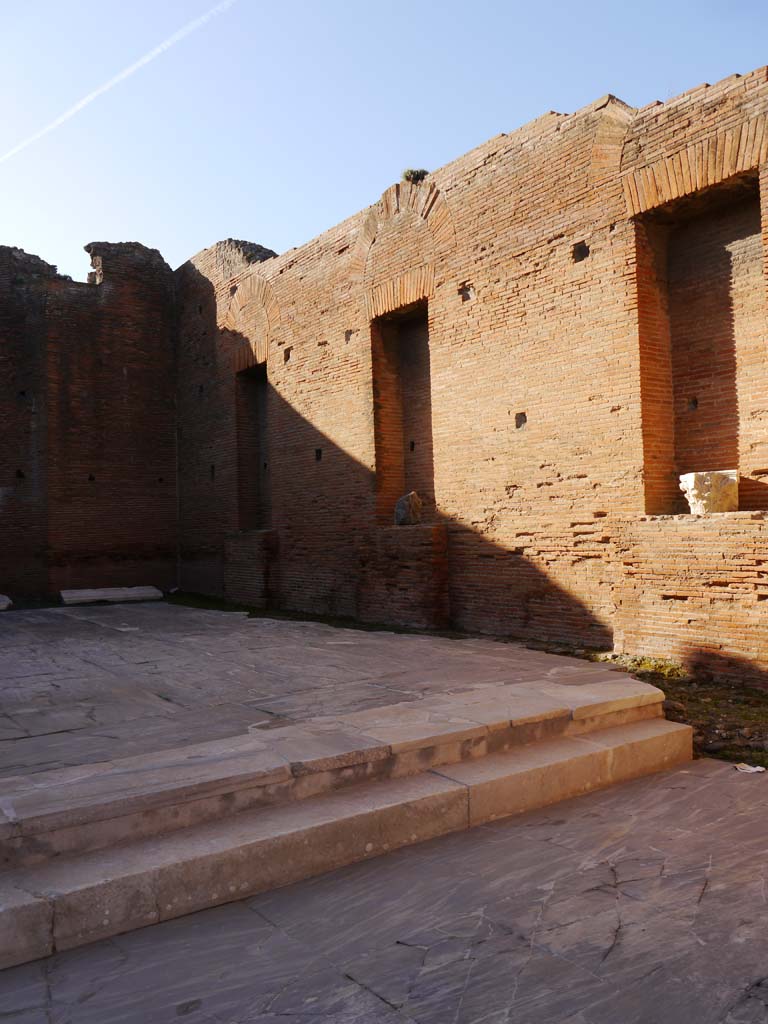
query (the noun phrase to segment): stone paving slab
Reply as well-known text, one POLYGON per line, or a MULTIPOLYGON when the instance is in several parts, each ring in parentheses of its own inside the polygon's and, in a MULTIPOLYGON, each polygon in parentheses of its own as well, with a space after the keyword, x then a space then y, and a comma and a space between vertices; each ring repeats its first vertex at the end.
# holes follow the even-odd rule
POLYGON ((147 754, 157 751, 247 734, 250 729, 326 716, 331 718, 478 688, 529 686, 571 708, 577 700, 569 691, 607 683, 616 689, 625 677, 596 664, 478 638, 460 639, 336 628, 322 623, 248 617, 243 613, 203 610, 157 602, 9 611, 0 618, 0 776, 18 775, 147 754))
POLYGON ((765 977, 768 948, 765 851, 768 847, 768 778, 741 775, 722 762, 702 761, 519 817, 439 839, 245 901, 191 915, 0 973, 0 1007, 13 1024, 163 1024, 180 1019, 195 1024, 406 1024, 765 1024, 768 1018, 765 977))

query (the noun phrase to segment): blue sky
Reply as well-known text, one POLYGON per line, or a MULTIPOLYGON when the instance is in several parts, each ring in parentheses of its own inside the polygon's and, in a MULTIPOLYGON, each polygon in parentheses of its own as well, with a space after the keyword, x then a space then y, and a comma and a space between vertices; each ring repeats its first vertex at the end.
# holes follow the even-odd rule
MULTIPOLYGON (((58 265, 61 272, 83 280, 89 265, 81 246, 92 240, 137 240, 159 249, 173 267, 222 237, 242 237, 285 252, 377 199, 407 165, 434 169, 501 131, 509 131, 550 109, 569 113, 610 91, 634 106, 668 98, 695 85, 768 64, 768 3, 764 0, 605 2, 420 2, 379 4, 333 0, 239 0, 98 98, 65 123, 0 164, 0 244, 17 245, 58 265)), ((0 157, 215 4, 215 0, 27 0, 0 0, 0 157)))

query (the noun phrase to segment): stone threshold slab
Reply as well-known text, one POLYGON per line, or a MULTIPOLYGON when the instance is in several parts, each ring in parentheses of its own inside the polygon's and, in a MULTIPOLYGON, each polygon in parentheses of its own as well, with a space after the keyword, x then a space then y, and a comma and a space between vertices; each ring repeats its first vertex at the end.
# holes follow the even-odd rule
POLYGON ((162 600, 164 596, 162 591, 153 586, 139 586, 135 587, 84 589, 70 589, 60 591, 60 598, 64 605, 79 605, 105 602, 110 603, 119 603, 162 600))
POLYGON ((691 728, 657 719, 609 729, 588 737, 561 738, 415 777, 357 786, 322 797, 257 812, 245 812, 222 821, 107 850, 65 858, 34 868, 6 873, 0 880, 0 968, 15 965, 171 918, 243 898, 437 836, 466 829, 481 822, 539 807, 682 763, 691 757, 691 728))
POLYGON ((365 781, 414 775, 437 766, 456 763, 560 736, 579 734, 661 715, 662 691, 629 677, 614 679, 602 685, 480 686, 471 691, 358 712, 335 718, 320 718, 274 730, 255 730, 248 735, 109 762, 0 780, 0 869, 14 868, 197 825, 257 807, 267 807, 315 796, 365 781))

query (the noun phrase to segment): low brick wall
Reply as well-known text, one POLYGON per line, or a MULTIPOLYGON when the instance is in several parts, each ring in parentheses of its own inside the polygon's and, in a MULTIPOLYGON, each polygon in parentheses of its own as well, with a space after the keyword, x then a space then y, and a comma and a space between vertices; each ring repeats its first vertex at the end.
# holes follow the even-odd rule
POLYGON ((620 653, 671 658, 690 667, 737 679, 768 680, 768 513, 738 512, 702 516, 683 515, 639 518, 618 523, 615 540, 616 556, 622 567, 616 583, 615 648, 620 653))
POLYGON ((277 553, 277 533, 272 530, 249 530, 230 535, 225 542, 224 583, 224 597, 232 602, 246 604, 262 608, 269 604, 270 592, 270 571, 274 566, 277 553))
POLYGON ((357 594, 357 617, 363 622, 379 622, 423 628, 442 628, 448 625, 447 558, 447 533, 445 525, 413 525, 374 529, 360 536, 356 544, 359 567, 359 578, 357 594))

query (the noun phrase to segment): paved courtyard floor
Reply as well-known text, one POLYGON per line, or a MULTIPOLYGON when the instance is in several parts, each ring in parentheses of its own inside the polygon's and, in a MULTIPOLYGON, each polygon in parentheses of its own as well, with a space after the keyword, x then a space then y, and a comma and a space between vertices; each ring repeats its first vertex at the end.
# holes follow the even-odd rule
POLYGON ((768 1021, 768 776, 743 776, 722 762, 698 761, 691 765, 532 813, 417 846, 245 901, 192 915, 0 973, 0 1019, 17 1024, 264 1024, 271 1022, 306 1024, 752 1024, 768 1021))
POLYGON ((317 622, 248 617, 243 613, 198 609, 158 602, 152 603, 13 611, 0 615, 0 777, 118 759, 247 733, 249 727, 268 728, 319 716, 336 715, 420 699, 431 694, 459 692, 480 684, 528 682, 568 670, 569 663, 582 675, 591 668, 585 662, 484 639, 457 639, 338 628, 317 622))

